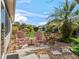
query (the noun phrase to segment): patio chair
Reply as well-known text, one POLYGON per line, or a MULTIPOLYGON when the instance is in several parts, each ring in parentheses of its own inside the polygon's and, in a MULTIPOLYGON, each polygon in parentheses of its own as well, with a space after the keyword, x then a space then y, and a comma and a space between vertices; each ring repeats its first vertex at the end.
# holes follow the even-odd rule
POLYGON ((25 46, 26 41, 25 40, 25 33, 24 32, 20 30, 19 32, 18 30, 16 37, 17 43, 20 49, 24 44, 25 46))
POLYGON ((36 36, 35 34, 36 39, 35 40, 38 45, 40 45, 42 42, 43 44, 42 35, 40 32, 36 32, 36 36))

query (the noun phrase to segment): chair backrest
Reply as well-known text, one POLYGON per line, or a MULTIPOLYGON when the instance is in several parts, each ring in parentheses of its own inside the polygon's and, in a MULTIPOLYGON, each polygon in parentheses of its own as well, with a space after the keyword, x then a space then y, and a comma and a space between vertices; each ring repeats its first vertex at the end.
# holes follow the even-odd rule
POLYGON ((36 32, 36 40, 42 40, 42 36, 40 32, 36 32))
POLYGON ((20 30, 20 31, 17 32, 17 38, 24 38, 25 36, 24 37, 24 32, 20 30))
POLYGON ((42 36, 41 32, 36 32, 35 38, 36 36, 36 42, 38 43, 42 42, 42 36))

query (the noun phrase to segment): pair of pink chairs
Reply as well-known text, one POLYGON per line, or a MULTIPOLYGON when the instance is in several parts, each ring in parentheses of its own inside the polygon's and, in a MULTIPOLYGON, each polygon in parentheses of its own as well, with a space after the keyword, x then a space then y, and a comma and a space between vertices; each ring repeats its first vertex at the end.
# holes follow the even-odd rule
POLYGON ((29 45, 33 45, 39 43, 40 44, 44 42, 42 39, 42 35, 41 32, 36 32, 35 37, 35 41, 33 40, 27 40, 26 42, 25 38, 26 40, 25 35, 25 33, 24 32, 20 30, 20 31, 17 32, 17 42, 19 47, 21 47, 25 45, 27 43, 29 45))

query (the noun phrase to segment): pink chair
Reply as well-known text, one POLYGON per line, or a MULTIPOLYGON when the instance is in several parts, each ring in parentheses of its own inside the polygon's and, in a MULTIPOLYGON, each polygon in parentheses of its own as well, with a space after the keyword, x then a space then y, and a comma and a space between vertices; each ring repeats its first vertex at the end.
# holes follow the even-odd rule
POLYGON ((25 40, 24 32, 20 30, 19 32, 18 30, 16 37, 17 35, 16 41, 17 39, 17 43, 20 48, 24 45, 25 45, 26 41, 25 40))
POLYGON ((36 39, 36 43, 40 43, 39 44, 43 43, 42 36, 43 35, 39 32, 36 32, 36 36, 35 34, 36 39))

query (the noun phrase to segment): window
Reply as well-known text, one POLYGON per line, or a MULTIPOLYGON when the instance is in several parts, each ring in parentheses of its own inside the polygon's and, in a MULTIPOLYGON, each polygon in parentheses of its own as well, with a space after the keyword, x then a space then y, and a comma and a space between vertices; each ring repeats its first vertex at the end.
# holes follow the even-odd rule
POLYGON ((7 11, 5 11, 5 38, 10 31, 10 24, 9 17, 7 11))
POLYGON ((1 21, 0 19, 1 23, 1 55, 2 55, 4 51, 4 47, 6 47, 4 45, 6 36, 7 36, 10 31, 10 23, 7 11, 4 7, 2 3, 1 4, 1 21))
POLYGON ((3 54, 4 48, 4 39, 5 33, 4 35, 5 29, 5 25, 4 27, 5 23, 5 10, 3 4, 1 2, 1 56, 3 54))

